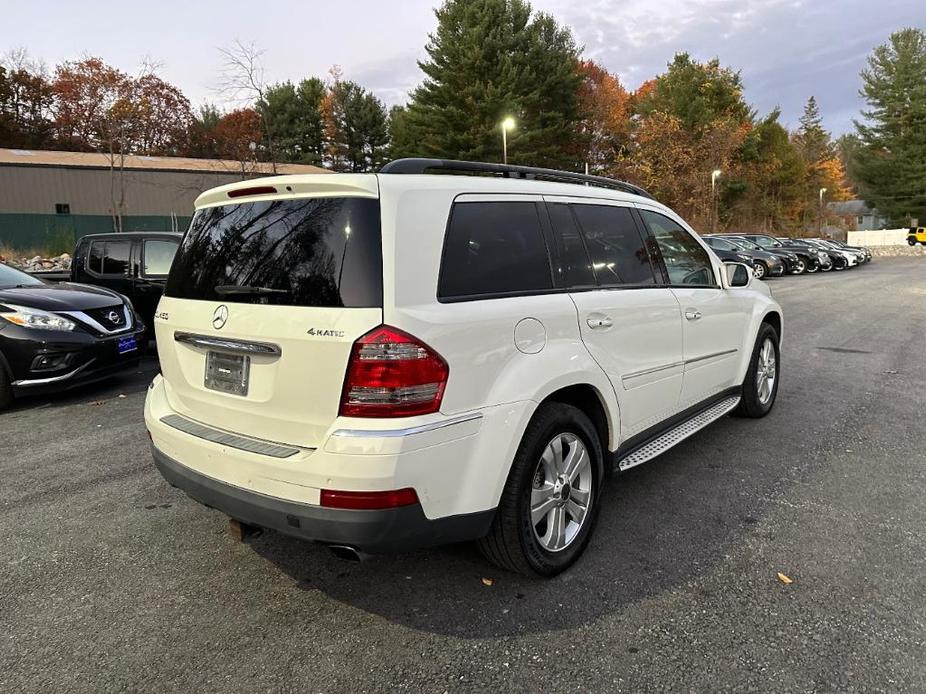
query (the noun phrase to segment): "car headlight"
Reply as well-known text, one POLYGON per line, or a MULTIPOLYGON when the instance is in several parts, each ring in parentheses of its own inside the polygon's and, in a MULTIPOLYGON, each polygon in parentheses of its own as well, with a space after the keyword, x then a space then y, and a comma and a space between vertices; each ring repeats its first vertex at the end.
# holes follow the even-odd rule
POLYGON ((11 323, 25 327, 50 330, 71 331, 76 327, 75 322, 71 320, 43 310, 10 304, 4 304, 0 307, 7 310, 0 310, 0 317, 11 323))

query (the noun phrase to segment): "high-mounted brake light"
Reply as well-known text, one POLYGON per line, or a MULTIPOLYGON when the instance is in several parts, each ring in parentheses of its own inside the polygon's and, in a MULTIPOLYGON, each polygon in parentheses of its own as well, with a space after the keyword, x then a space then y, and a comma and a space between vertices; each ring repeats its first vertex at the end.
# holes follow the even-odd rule
POLYGON ((255 186, 246 188, 232 190, 227 193, 229 198, 233 198, 258 195, 270 194, 274 194, 278 192, 276 188, 272 186, 255 186))
POLYGON ((438 411, 449 374, 449 367, 442 357, 415 337, 389 326, 380 326, 358 339, 353 345, 343 388, 339 414, 343 416, 366 417, 395 417, 428 414, 438 411))

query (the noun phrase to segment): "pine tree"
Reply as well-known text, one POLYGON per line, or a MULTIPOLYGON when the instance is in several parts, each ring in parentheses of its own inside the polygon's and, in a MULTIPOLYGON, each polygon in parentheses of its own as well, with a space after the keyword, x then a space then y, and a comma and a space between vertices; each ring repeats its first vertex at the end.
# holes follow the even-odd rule
POLYGON ((289 82, 273 85, 267 88, 262 99, 257 102, 257 109, 270 125, 278 156, 284 161, 321 165, 324 153, 324 130, 321 111, 321 104, 326 92, 325 84, 317 77, 302 80, 297 87, 289 82))
POLYGON ((814 96, 810 96, 805 105, 803 113, 799 120, 800 126, 794 137, 795 144, 806 162, 815 163, 822 161, 833 155, 834 149, 828 132, 824 129, 818 106, 814 96))
POLYGON ((926 31, 910 28, 893 33, 888 43, 877 47, 869 57, 868 67, 861 72, 863 86, 860 93, 870 107, 863 112, 864 122, 855 122, 860 143, 856 151, 852 169, 857 175, 865 200, 898 225, 906 225, 916 218, 922 225, 926 220, 926 31))
POLYGON ((515 118, 516 128, 509 133, 509 161, 523 164, 576 167, 575 155, 568 152, 579 118, 576 95, 581 79, 577 71, 578 51, 570 31, 557 25, 553 18, 542 13, 534 14, 525 0, 447 0, 436 12, 438 26, 425 48, 430 59, 419 63, 427 78, 413 93, 405 124, 416 135, 418 153, 438 157, 501 161, 502 155, 501 121, 508 116, 515 118))

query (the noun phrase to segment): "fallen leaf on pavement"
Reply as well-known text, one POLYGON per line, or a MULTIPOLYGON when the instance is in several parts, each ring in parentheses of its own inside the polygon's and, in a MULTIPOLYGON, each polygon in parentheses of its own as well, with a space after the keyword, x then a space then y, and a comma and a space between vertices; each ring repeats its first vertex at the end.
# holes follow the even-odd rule
POLYGON ((490 578, 484 578, 486 577, 482 578, 482 583, 487 586, 492 586, 494 582, 494 580, 490 578))
POLYGON ((793 583, 793 580, 786 575, 778 571, 777 576, 779 581, 786 585, 793 583))

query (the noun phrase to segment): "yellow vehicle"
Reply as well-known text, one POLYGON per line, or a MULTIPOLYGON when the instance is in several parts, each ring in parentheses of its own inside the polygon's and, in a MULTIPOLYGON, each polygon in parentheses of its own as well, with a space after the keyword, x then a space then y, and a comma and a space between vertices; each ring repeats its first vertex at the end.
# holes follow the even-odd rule
POLYGON ((907 241, 910 246, 914 246, 918 243, 926 245, 926 227, 919 226, 921 227, 910 227, 907 237, 907 241))

